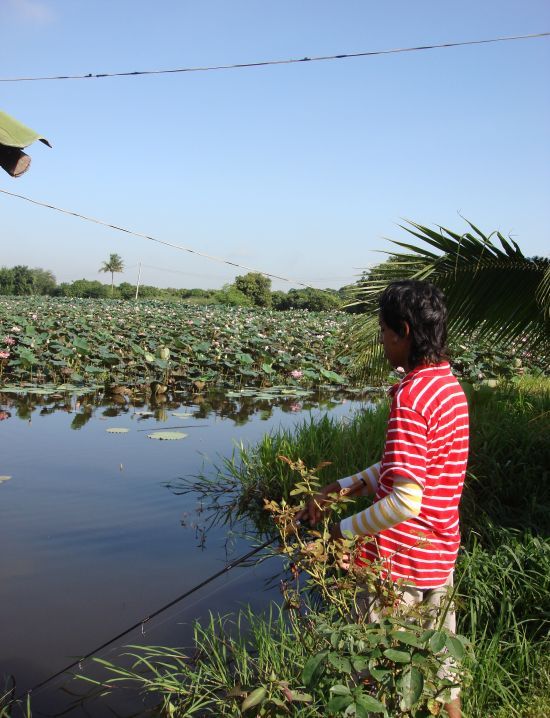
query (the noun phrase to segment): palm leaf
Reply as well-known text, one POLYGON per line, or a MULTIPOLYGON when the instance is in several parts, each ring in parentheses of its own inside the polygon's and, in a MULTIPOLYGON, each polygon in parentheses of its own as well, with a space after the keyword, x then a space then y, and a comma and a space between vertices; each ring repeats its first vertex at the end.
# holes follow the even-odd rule
POLYGON ((369 372, 380 373, 372 346, 377 334, 378 296, 390 282, 397 279, 427 279, 439 287, 445 293, 449 316, 449 337, 451 341, 463 341, 482 334, 485 339, 511 345, 521 344, 543 359, 550 359, 550 259, 540 257, 526 258, 517 243, 497 232, 486 235, 472 223, 467 221, 470 230, 461 235, 439 226, 438 231, 410 221, 401 228, 424 244, 415 244, 398 241, 392 242, 400 250, 390 256, 388 261, 377 266, 363 277, 351 290, 353 298, 349 305, 358 305, 363 312, 355 320, 351 335, 358 365, 369 372))

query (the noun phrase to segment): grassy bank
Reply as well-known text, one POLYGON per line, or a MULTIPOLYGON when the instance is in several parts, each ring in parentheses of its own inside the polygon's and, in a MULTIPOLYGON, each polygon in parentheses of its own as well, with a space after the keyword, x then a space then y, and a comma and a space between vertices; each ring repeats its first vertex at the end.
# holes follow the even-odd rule
MULTIPOLYGON (((547 683, 550 617, 550 441, 550 380, 525 378, 520 381, 489 390, 485 388, 473 392, 471 399, 471 446, 468 475, 461 508, 463 542, 457 567, 460 598, 459 631, 473 640, 476 660, 472 666, 473 684, 464 697, 466 715, 478 718, 490 716, 523 716, 531 718, 549 714, 550 694, 547 683)), ((226 461, 222 473, 229 484, 239 487, 237 508, 265 528, 262 513, 263 498, 289 498, 295 479, 288 466, 277 459, 280 454, 296 459, 301 457, 308 466, 315 466, 325 459, 333 462, 319 473, 325 483, 363 468, 378 459, 383 445, 387 405, 383 404, 359 414, 349 423, 336 422, 328 418, 305 422, 295 433, 281 432, 267 436, 254 448, 242 447, 239 454, 226 461)))
MULTIPOLYGON (((474 652, 466 654, 465 665, 470 678, 462 696, 465 718, 537 718, 550 714, 549 672, 550 562, 548 468, 550 464, 550 381, 524 379, 498 388, 473 390, 471 398, 471 449, 468 475, 461 508, 463 540, 456 571, 458 591, 458 633, 470 639, 474 652)), ((294 615, 277 608, 271 615, 256 616, 247 611, 197 627, 191 659, 173 648, 133 648, 135 665, 126 671, 111 665, 109 686, 120 680, 162 697, 161 711, 171 717, 218 715, 311 716, 372 715, 419 717, 440 714, 432 681, 443 645, 460 653, 464 650, 441 632, 425 636, 413 626, 351 623, 333 608, 346 588, 346 574, 324 574, 328 609, 303 611, 297 595, 290 590, 285 593, 286 607, 294 606, 294 615), (379 683, 370 691, 358 677, 365 665, 379 683), (377 711, 376 698, 385 704, 377 711)), ((299 475, 277 456, 283 455, 313 467, 328 459, 331 463, 316 472, 324 484, 376 462, 382 450, 388 406, 383 402, 356 415, 351 421, 330 420, 306 421, 293 433, 282 431, 268 435, 255 447, 242 447, 223 463, 215 480, 198 482, 206 496, 210 496, 222 515, 246 517, 260 533, 271 530, 264 509, 264 499, 293 501, 299 475)), ((284 525, 280 531, 286 548, 284 525)))

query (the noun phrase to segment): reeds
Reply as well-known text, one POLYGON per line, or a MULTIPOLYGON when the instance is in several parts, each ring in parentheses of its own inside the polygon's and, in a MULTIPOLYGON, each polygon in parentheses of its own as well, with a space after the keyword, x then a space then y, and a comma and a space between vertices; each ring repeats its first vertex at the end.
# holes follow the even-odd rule
MULTIPOLYGON (((461 509, 463 544, 457 565, 457 580, 460 596, 459 631, 472 639, 477 661, 471 666, 474 682, 464 697, 464 715, 474 718, 547 715, 550 702, 550 687, 540 678, 550 671, 550 476, 550 380, 527 378, 495 388, 484 387, 473 392, 471 404, 471 447, 468 474, 461 509)), ((379 459, 384 439, 388 405, 383 401, 376 409, 358 413, 350 423, 337 422, 327 417, 302 424, 294 434, 284 431, 268 435, 255 447, 240 447, 239 452, 224 464, 222 473, 235 485, 239 485, 239 507, 250 517, 259 516, 263 498, 287 498, 293 486, 294 476, 275 458, 282 453, 292 459, 302 458, 310 467, 328 459, 332 462, 320 475, 326 483, 364 468, 379 459)))

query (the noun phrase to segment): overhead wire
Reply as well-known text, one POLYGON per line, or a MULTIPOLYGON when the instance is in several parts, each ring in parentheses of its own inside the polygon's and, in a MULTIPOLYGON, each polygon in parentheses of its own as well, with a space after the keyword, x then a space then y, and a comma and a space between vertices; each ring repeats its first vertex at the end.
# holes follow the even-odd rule
POLYGON ((239 69, 283 65, 297 64, 310 62, 329 61, 403 53, 495 43, 540 38, 550 36, 550 31, 532 34, 496 37, 487 39, 459 41, 390 49, 337 54, 285 59, 260 61, 219 65, 185 67, 181 68, 94 73, 79 75, 36 76, 32 77, 10 77, 0 78, 0 82, 20 82, 66 80, 97 79, 115 77, 134 77, 139 76, 202 72, 239 69))
POLYGON ((142 268, 151 269, 157 271, 165 272, 169 273, 195 277, 199 278, 220 279, 227 279, 227 277, 220 275, 215 276, 210 274, 205 274, 190 272, 185 271, 171 268, 160 267, 141 263, 142 268))
MULTIPOLYGON (((201 278, 205 278, 228 279, 220 275, 215 276, 210 274, 205 274, 190 272, 169 268, 150 265, 143 263, 140 265, 145 268, 163 272, 201 278)), ((350 275, 335 277, 317 277, 308 279, 310 282, 333 281, 353 281, 353 277, 358 276, 350 274, 350 275)), ((132 267, 126 267, 128 269, 137 267, 139 265, 132 265, 132 267)))
POLYGON ((21 199, 35 205, 39 206, 65 214, 118 231, 154 242, 210 260, 244 270, 261 274, 268 277, 307 288, 315 289, 306 283, 271 273, 234 262, 222 257, 212 255, 149 235, 141 233, 95 218, 84 215, 71 210, 64 209, 51 204, 40 201, 0 188, 0 193, 13 197, 21 199))

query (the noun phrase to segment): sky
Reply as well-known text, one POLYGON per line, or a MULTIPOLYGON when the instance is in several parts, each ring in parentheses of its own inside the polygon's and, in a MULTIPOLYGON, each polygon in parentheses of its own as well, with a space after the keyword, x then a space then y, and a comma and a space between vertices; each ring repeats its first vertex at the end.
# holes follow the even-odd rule
MULTIPOLYGON (((53 146, 31 145, 31 170, 16 180, 1 172, 0 188, 293 281, 273 281, 273 288, 286 290, 300 282, 317 287, 340 287, 355 280, 363 268, 383 260, 392 247, 391 240, 407 241, 403 219, 464 232, 466 218, 488 233, 496 229, 514 238, 527 256, 548 254, 550 167, 550 42, 548 38, 332 61, 209 72, 37 82, 0 82, 0 108, 47 137, 53 146)), ((0 0, 0 78, 153 70, 340 54, 550 31, 549 0, 464 0, 458 4, 431 0, 381 2, 317 0, 0 0)), ((83 278, 109 281, 110 276, 97 272, 110 253, 119 253, 127 268, 116 280, 135 283, 141 261, 143 283, 159 286, 218 288, 246 271, 97 225, 0 194, 0 266, 26 265, 52 270, 59 282, 83 278)))

